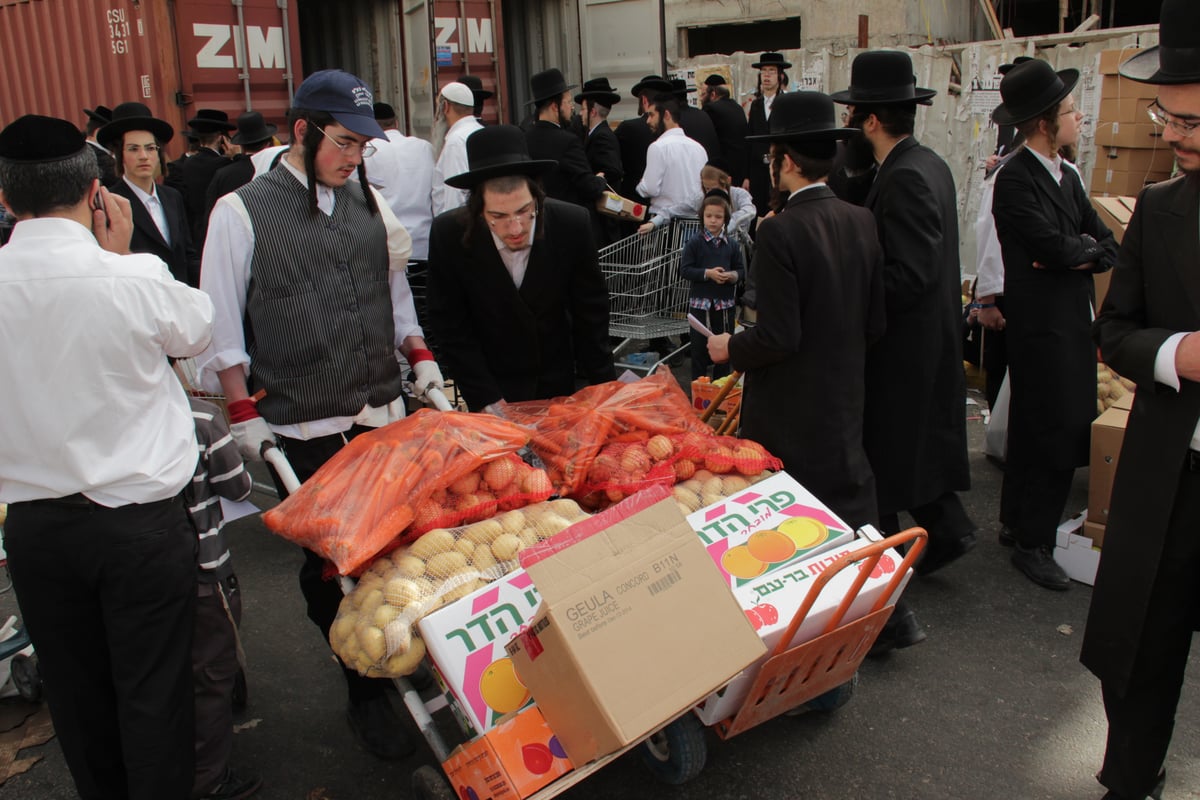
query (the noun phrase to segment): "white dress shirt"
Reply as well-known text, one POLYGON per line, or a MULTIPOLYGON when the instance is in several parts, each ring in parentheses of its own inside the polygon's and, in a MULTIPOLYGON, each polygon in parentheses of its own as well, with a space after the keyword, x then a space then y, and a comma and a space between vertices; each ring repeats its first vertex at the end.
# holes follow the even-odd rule
POLYGON ((164 208, 159 197, 156 186, 152 186, 152 193, 147 193, 127 178, 123 177, 124 181, 133 191, 146 208, 164 240, 169 246, 171 242, 169 227, 164 208))
POLYGON ((174 279, 161 259, 149 254, 115 255, 100 248, 88 227, 64 218, 34 218, 17 223, 8 244, 0 250, 0 374, 7 377, 0 404, 0 503, 64 497, 78 492, 107 507, 164 500, 177 495, 192 478, 196 463, 197 443, 188 400, 166 357, 194 357, 209 343, 214 309, 207 295, 174 279))
POLYGON ((433 212, 435 216, 447 210, 460 207, 466 204, 470 192, 446 185, 444 179, 468 172, 469 168, 466 147, 466 141, 469 136, 483 127, 475 117, 467 116, 457 121, 447 131, 442 150, 436 161, 433 178, 433 212))
POLYGON ((399 221, 412 237, 412 258, 419 261, 427 261, 430 229, 432 218, 432 197, 434 166, 433 148, 429 142, 415 137, 409 137, 394 129, 386 130, 387 140, 374 139, 375 152, 365 160, 367 177, 370 184, 378 190, 399 221))
POLYGON ((254 178, 266 172, 270 171, 272 164, 281 152, 289 149, 289 145, 278 145, 265 148, 250 156, 251 162, 255 169, 254 178))
MULTIPOLYGON (((243 323, 255 241, 249 214, 237 193, 230 193, 219 199, 211 214, 201 270, 201 288, 212 297, 216 311, 211 345, 197 361, 204 387, 218 392, 217 371, 240 365, 249 373, 250 357, 246 350, 243 323)), ((405 271, 411 251, 411 238, 378 192, 372 188, 387 232, 390 274, 389 282, 397 349, 408 336, 422 336, 405 271)), ((285 436, 304 440, 343 432, 356 424, 378 427, 403 417, 403 399, 398 399, 384 408, 365 406, 356 416, 328 418, 294 425, 270 425, 273 432, 285 436)), ((318 208, 328 216, 334 209, 335 195, 331 187, 317 183, 318 208)), ((306 183, 306 175, 284 158, 280 162, 300 183, 306 183)))
POLYGON ((517 289, 521 288, 530 256, 532 243, 536 229, 536 216, 531 224, 526 243, 531 245, 519 250, 513 250, 508 248, 501 237, 491 231, 492 238, 498 252, 517 289))
POLYGON ((702 145, 686 136, 682 128, 676 127, 664 131, 648 148, 645 172, 635 191, 641 196, 649 198, 651 215, 666 218, 697 215, 703 195, 699 174, 707 162, 707 154, 702 145))

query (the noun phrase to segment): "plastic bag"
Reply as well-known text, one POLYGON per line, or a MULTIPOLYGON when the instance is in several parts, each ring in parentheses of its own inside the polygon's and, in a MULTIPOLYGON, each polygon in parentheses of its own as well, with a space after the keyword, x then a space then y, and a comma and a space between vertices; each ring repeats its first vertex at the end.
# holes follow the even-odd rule
POLYGON ((508 511, 475 523, 451 529, 437 528, 375 560, 363 573, 353 591, 344 597, 330 632, 330 646, 346 665, 369 677, 397 677, 414 672, 424 653, 424 645, 413 627, 421 618, 518 568, 520 552, 556 534, 587 516, 575 501, 559 499, 508 511))
MULTIPOLYGON (((490 462, 513 454, 528 441, 528 431, 514 424, 486 414, 444 413, 423 409, 402 420, 352 439, 293 494, 262 516, 270 530, 329 559, 343 576, 350 574, 397 540, 415 535, 407 531, 416 519, 416 509, 431 510, 423 503, 490 462)), ((472 512, 487 516, 487 504, 476 498, 472 505, 454 509, 464 519, 472 512)), ((529 496, 548 496, 548 481, 529 496)), ((443 514, 419 520, 429 526, 447 516, 443 514)))

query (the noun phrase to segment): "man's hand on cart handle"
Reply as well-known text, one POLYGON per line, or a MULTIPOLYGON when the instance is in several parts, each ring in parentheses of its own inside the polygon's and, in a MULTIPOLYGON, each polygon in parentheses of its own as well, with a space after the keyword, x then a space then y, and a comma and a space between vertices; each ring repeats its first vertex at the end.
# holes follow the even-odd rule
POLYGON ((243 458, 249 461, 263 461, 262 450, 265 445, 276 445, 276 439, 265 420, 258 414, 256 406, 258 395, 254 397, 231 401, 227 405, 231 424, 230 429, 239 451, 243 458))
POLYGON ((408 355, 408 360, 414 371, 414 388, 418 399, 426 401, 428 389, 435 388, 439 390, 445 388, 444 379, 431 351, 423 348, 413 348, 408 355))

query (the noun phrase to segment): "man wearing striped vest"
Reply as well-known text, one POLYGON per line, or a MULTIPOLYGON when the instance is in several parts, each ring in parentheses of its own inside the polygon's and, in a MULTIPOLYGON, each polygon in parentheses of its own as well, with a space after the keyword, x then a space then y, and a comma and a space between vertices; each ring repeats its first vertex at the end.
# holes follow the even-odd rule
MULTIPOLYGON (((372 92, 359 78, 339 70, 323 70, 310 75, 298 88, 289 117, 291 147, 277 167, 220 200, 213 209, 202 268, 202 288, 213 297, 216 313, 212 347, 202 360, 202 371, 216 373, 227 398, 233 435, 244 457, 259 460, 264 444, 278 443, 303 482, 353 437, 401 418, 405 412, 397 350, 413 368, 418 396, 443 385, 441 373, 424 341, 404 269, 411 251, 411 237, 367 180, 363 158, 375 151, 370 139, 386 137, 374 118, 372 92), (257 403, 249 395, 266 392, 257 403)), ((349 692, 348 722, 363 746, 380 758, 399 759, 412 751, 385 692, 386 682, 364 678, 343 666, 349 692)), ((342 594, 337 582, 322 580, 324 561, 307 549, 299 580, 309 615, 327 640, 342 594)))

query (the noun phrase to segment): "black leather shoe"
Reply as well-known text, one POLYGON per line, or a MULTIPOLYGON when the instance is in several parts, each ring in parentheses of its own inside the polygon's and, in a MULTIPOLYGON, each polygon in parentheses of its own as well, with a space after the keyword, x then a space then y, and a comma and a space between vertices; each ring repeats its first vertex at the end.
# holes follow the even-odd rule
MULTIPOLYGON (((1158 780, 1145 800, 1162 800, 1162 795, 1165 789, 1165 770, 1159 773, 1158 780)), ((1110 790, 1103 796, 1102 800, 1129 800, 1129 798, 1110 790)))
POLYGON ((358 704, 351 704, 347 711, 347 719, 356 738, 363 747, 377 757, 384 760, 399 760, 411 754, 414 748, 407 735, 387 696, 382 694, 376 697, 358 704))
POLYGON ((211 792, 202 796, 199 800, 244 800, 258 791, 262 784, 261 778, 256 775, 239 775, 228 767, 221 781, 211 792))
POLYGON ((1012 530, 1006 526, 1002 526, 998 535, 998 543, 1003 547, 1010 548, 1016 546, 1016 537, 1012 530))
POLYGON ((867 653, 868 657, 877 658, 886 654, 895 649, 901 649, 910 647, 923 641, 928 637, 917 620, 915 614, 911 609, 904 608, 895 610, 884 626, 875 642, 867 653))
POLYGON ((977 537, 973 531, 949 543, 940 542, 936 544, 930 539, 925 551, 915 567, 915 573, 923 576, 931 574, 961 557, 974 548, 977 542, 977 537))
POLYGON ((1028 549, 1018 544, 1014 548, 1011 559, 1014 566, 1033 582, 1045 588, 1058 591, 1067 590, 1070 585, 1070 579, 1062 568, 1053 558, 1052 548, 1044 546, 1028 549))

